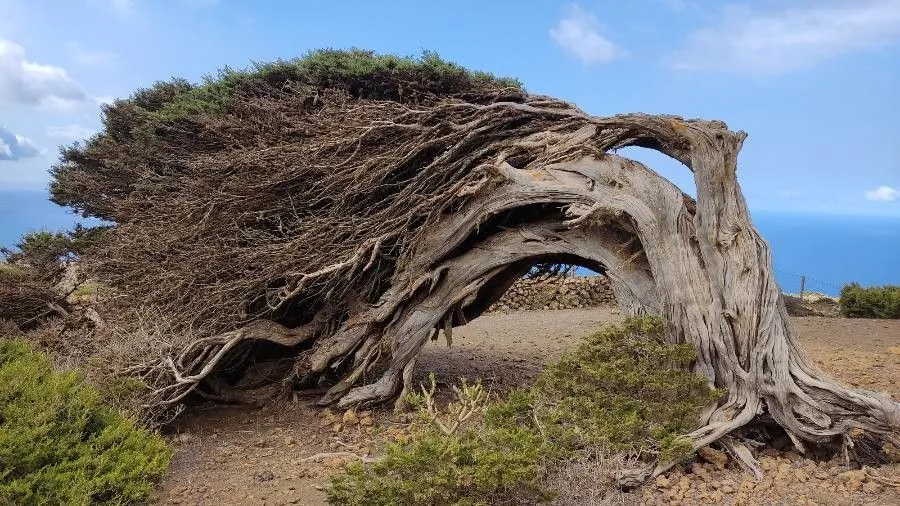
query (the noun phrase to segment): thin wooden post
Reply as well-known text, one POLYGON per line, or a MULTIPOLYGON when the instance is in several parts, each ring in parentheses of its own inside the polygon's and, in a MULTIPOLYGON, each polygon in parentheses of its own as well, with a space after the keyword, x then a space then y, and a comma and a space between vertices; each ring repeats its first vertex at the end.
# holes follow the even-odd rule
POLYGON ((800 285, 800 289, 799 298, 803 301, 803 297, 805 288, 805 275, 801 275, 800 285))

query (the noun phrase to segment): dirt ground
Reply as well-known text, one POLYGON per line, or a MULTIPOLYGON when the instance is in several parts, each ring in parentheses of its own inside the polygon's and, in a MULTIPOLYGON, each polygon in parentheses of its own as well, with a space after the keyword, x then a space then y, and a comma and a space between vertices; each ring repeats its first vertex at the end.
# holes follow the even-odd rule
MULTIPOLYGON (((329 475, 338 471, 357 455, 375 454, 385 442, 407 437, 406 424, 386 410, 358 413, 348 418, 339 413, 324 413, 311 405, 311 399, 301 399, 261 409, 223 406, 199 406, 183 417, 172 439, 177 448, 173 464, 160 489, 160 504, 256 505, 324 504, 329 475)), ((812 463, 786 448, 781 451, 769 449, 760 459, 768 475, 760 483, 731 463, 724 470, 707 463, 683 466, 660 481, 618 498, 618 503, 693 504, 720 502, 731 504, 900 504, 900 472, 895 468, 859 474, 833 463, 812 463)), ((545 363, 573 347, 582 336, 621 317, 615 309, 596 308, 485 315, 466 326, 454 329, 452 348, 447 349, 443 339, 428 343, 419 360, 416 374, 421 380, 433 371, 440 384, 456 383, 457 377, 480 378, 496 393, 530 382, 545 363)), ((900 398, 900 321, 806 317, 792 319, 812 358, 826 371, 855 386, 887 393, 900 398)))

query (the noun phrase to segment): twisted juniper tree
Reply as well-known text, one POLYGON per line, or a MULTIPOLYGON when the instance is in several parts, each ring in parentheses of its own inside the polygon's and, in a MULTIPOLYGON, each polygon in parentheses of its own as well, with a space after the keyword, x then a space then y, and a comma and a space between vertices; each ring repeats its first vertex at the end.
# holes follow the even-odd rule
POLYGON ((699 353, 694 367, 727 395, 703 414, 702 426, 689 436, 698 447, 719 439, 752 468, 753 458, 736 436, 753 424, 777 423, 799 447, 845 447, 870 458, 882 443, 898 444, 900 405, 885 395, 845 387, 818 371, 799 344, 772 274, 769 246, 753 226, 736 177, 738 153, 746 134, 729 130, 723 122, 637 114, 596 118, 561 100, 527 94, 516 82, 466 70, 427 54, 417 60, 355 52, 319 51, 299 60, 257 66, 249 71, 226 71, 198 86, 179 80, 156 84, 104 109, 105 130, 84 143, 67 148, 53 171, 54 201, 116 224, 86 260, 112 289, 104 315, 112 328, 128 329, 133 309, 152 308, 166 323, 166 338, 133 347, 130 371, 150 386, 149 407, 165 410, 193 394, 223 398, 243 398, 284 386, 321 392, 320 403, 346 407, 394 398, 409 380, 417 353, 430 336, 473 320, 534 264, 580 264, 605 273, 626 312, 659 314, 669 323, 669 340, 694 344, 699 353), (641 163, 612 154, 626 145, 651 148, 680 161, 695 176, 696 201, 641 163))

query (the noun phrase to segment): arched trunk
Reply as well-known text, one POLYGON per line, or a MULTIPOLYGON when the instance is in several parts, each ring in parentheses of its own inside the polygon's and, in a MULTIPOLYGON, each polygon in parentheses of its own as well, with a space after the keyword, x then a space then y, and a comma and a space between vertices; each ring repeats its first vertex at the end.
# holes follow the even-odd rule
MULTIPOLYGON (((691 435, 698 447, 717 440, 765 414, 784 428, 802 452, 806 443, 834 443, 836 436, 851 444, 854 431, 882 436, 896 443, 900 411, 898 404, 885 395, 849 389, 824 376, 808 359, 794 333, 772 272, 769 246, 753 226, 736 178, 736 157, 745 135, 728 131, 722 123, 684 122, 675 118, 637 116, 599 120, 574 136, 580 141, 597 137, 613 126, 624 131, 610 146, 640 145, 655 148, 679 160, 694 171, 698 197, 695 205, 673 185, 638 163, 602 152, 527 170, 516 169, 500 161, 486 169, 485 193, 462 212, 438 223, 426 243, 445 247, 424 248, 420 263, 409 267, 382 299, 372 317, 356 320, 317 349, 307 374, 315 374, 359 342, 370 340, 365 358, 357 353, 356 368, 322 400, 342 407, 387 399, 399 390, 402 373, 434 328, 443 328, 456 309, 471 304, 479 291, 503 265, 543 255, 567 254, 602 263, 627 311, 661 313, 672 326, 672 341, 692 343, 698 350, 697 370, 727 392, 725 399, 705 416, 704 426, 691 435), (536 203, 566 207, 567 220, 526 225, 497 234, 450 260, 444 257, 482 222, 510 208, 536 203), (390 364, 378 380, 352 388, 380 345, 391 350, 390 364), (609 232, 611 228, 626 238, 617 242, 609 232), (328 346, 331 340, 344 343, 337 349, 328 346)), ((550 143, 543 132, 522 141, 566 145, 565 139, 550 143)), ((736 453, 748 455, 735 445, 736 453)))
MULTIPOLYGON (((389 287, 375 304, 357 304, 335 331, 322 331, 317 320, 291 335, 320 336, 298 362, 294 372, 300 386, 316 385, 323 376, 339 374, 342 379, 325 394, 320 403, 344 407, 387 400, 399 392, 421 346, 437 328, 450 333, 454 325, 476 316, 521 264, 542 259, 573 258, 602 265, 623 308, 630 313, 657 313, 670 323, 670 340, 691 343, 699 350, 695 368, 727 393, 721 403, 704 414, 701 428, 690 435, 697 447, 719 440, 756 420, 771 419, 785 430, 802 452, 806 445, 852 444, 862 438, 899 445, 900 405, 885 395, 844 387, 817 370, 798 343, 773 276, 769 246, 753 226, 736 177, 737 155, 746 134, 731 132, 722 122, 686 121, 673 117, 639 115, 593 118, 573 109, 543 109, 518 102, 486 105, 453 105, 484 110, 503 109, 525 115, 551 117, 571 127, 533 133, 505 146, 494 159, 472 169, 471 184, 453 186, 454 210, 427 224, 410 260, 397 266, 389 287), (645 166, 607 152, 631 145, 655 149, 678 160, 695 174, 697 202, 645 166), (532 162, 512 164, 511 157, 532 152, 532 162), (491 220, 501 215, 509 217, 501 227, 491 220)), ((366 244, 338 266, 371 264, 380 243, 366 244)), ((752 456, 736 439, 724 440, 742 461, 754 468, 752 456)))

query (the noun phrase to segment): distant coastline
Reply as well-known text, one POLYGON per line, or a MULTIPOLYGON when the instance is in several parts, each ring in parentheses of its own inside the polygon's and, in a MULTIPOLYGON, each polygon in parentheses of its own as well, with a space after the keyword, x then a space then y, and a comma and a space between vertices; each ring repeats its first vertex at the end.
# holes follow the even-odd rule
MULTIPOLYGON (((900 284, 900 217, 880 216, 825 215, 753 211, 754 223, 771 246, 776 277, 782 290, 789 293, 799 293, 801 275, 806 277, 805 290, 837 296, 843 284, 856 281, 865 286, 873 285, 900 284)), ((69 229, 84 219, 48 201, 46 189, 0 189, 0 245, 11 246, 23 233, 44 229, 56 231, 69 229)))
POLYGON ((774 270, 780 286, 784 292, 799 293, 801 275, 806 277, 804 290, 824 293, 830 295, 838 295, 842 285, 855 281, 865 286, 893 284, 900 284, 900 217, 890 216, 828 215, 764 212, 753 212, 754 223, 771 246, 774 270))

